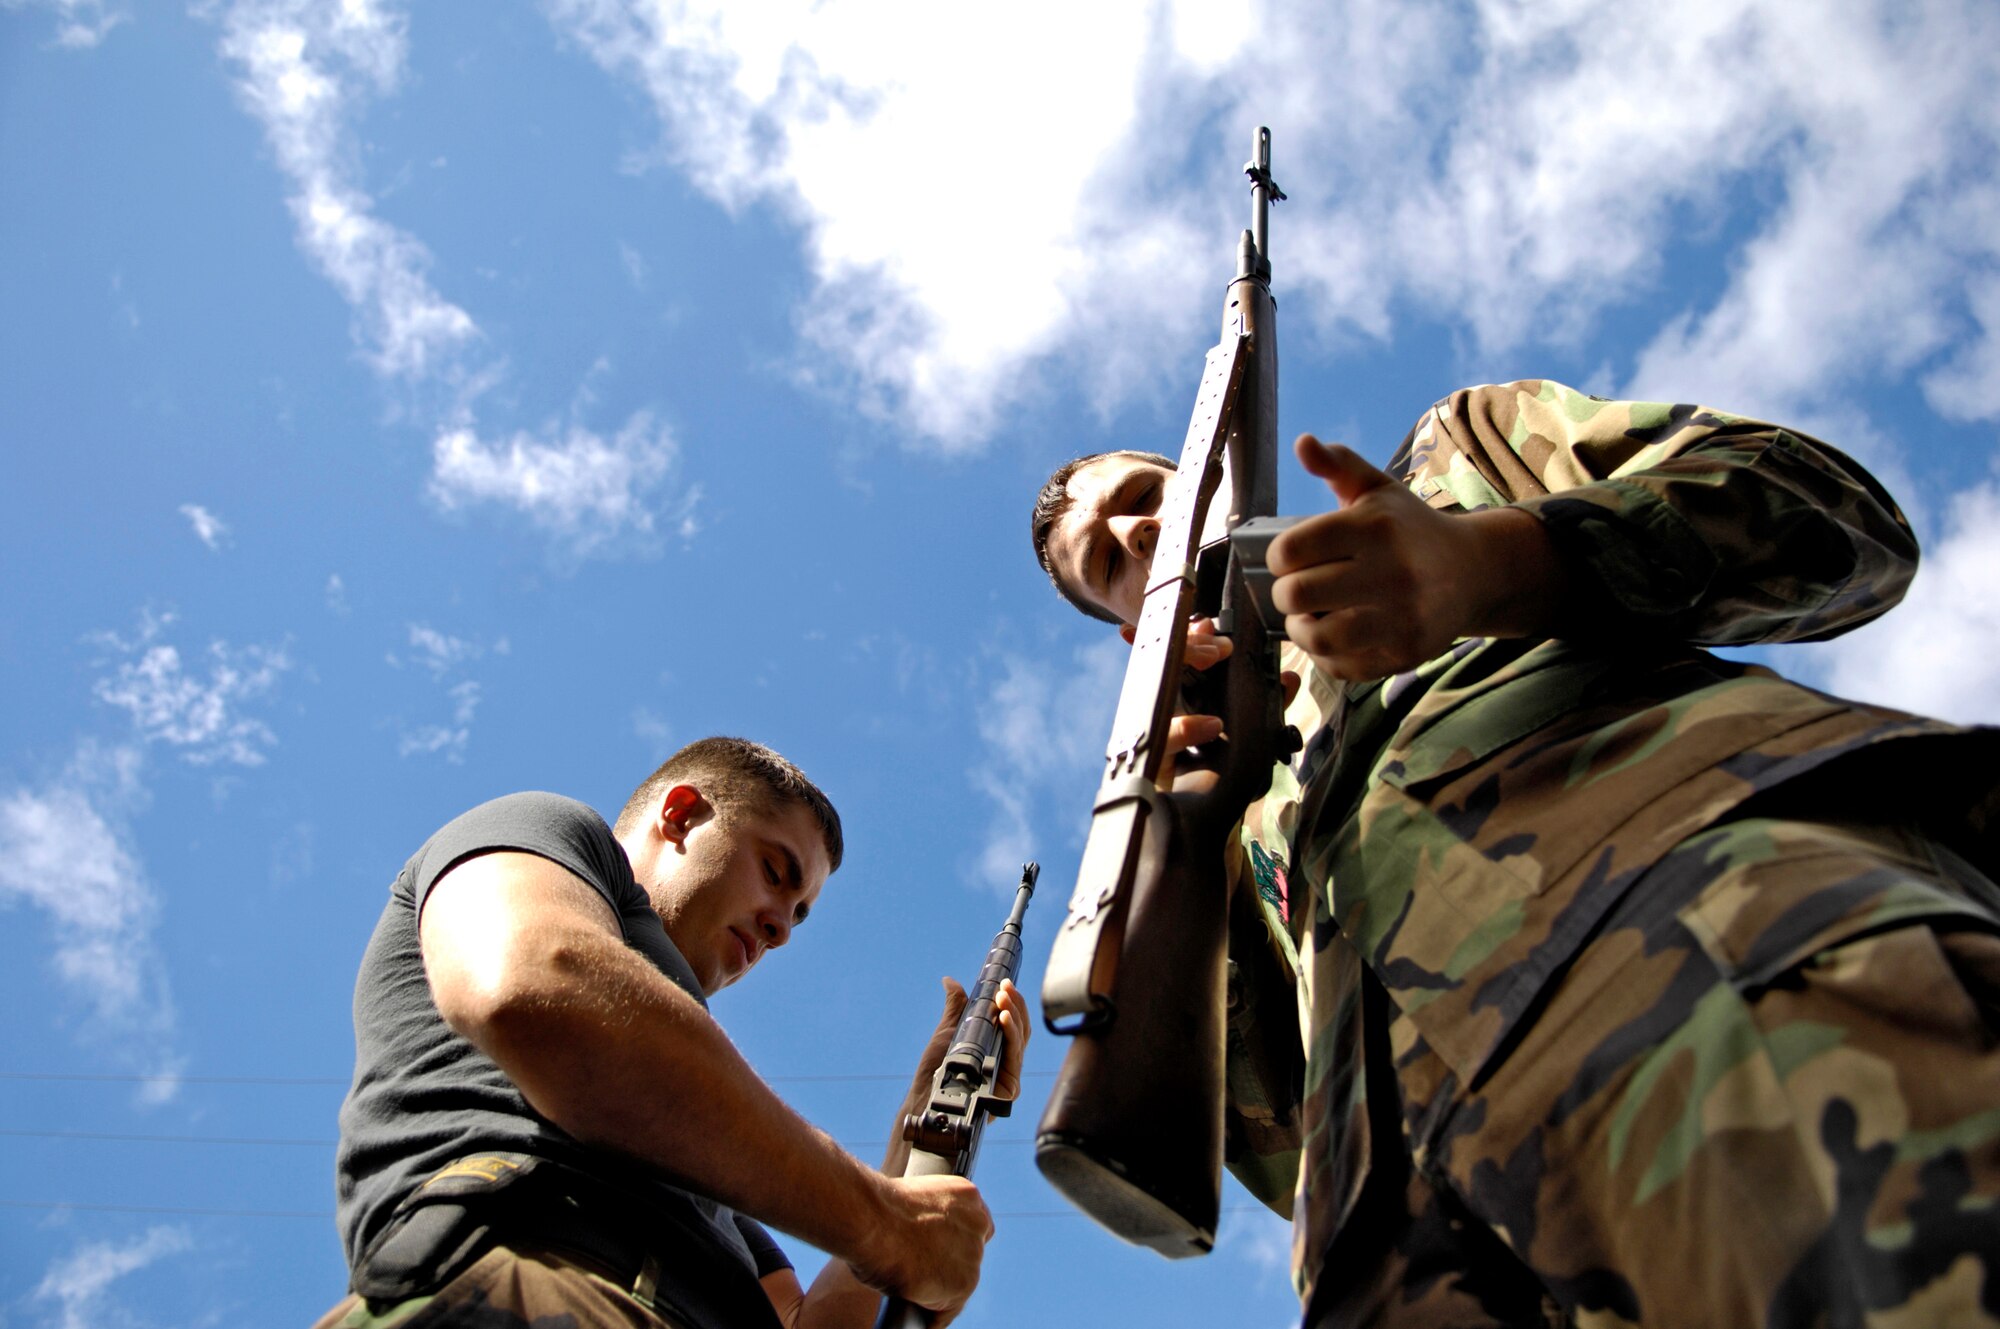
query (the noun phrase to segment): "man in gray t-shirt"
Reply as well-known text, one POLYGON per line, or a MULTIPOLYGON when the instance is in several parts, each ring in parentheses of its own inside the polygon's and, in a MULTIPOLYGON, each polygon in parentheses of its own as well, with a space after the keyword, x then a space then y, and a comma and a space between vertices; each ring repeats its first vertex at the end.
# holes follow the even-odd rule
MULTIPOLYGON (((704 739, 675 754, 634 793, 613 828, 583 804, 548 793, 511 794, 461 815, 423 845, 398 875, 356 981, 356 1078, 342 1111, 337 1200, 354 1293, 320 1321, 322 1327, 394 1324, 423 1306, 427 1325, 532 1323, 559 1314, 579 1325, 870 1325, 885 1290, 952 1316, 972 1291, 992 1222, 972 1183, 956 1178, 901 1179, 907 1145, 894 1145, 881 1173, 869 1170, 784 1106, 745 1064, 706 1011, 706 996, 739 979, 804 920, 842 854, 840 819, 824 795, 778 753, 739 739, 704 739), (808 1292, 758 1220, 798 1236, 834 1256, 808 1292)), ((1007 1041, 1000 1091, 1014 1092, 1028 1028, 1025 1005, 1009 985, 998 1000, 1007 1041)), ((956 991, 916 1077, 926 1087, 964 997, 956 991)))

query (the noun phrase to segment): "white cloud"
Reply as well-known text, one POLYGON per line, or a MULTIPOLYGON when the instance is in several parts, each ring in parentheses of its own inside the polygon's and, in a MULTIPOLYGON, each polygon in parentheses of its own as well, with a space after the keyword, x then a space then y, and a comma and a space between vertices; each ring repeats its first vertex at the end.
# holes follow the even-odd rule
POLYGON ((287 888, 297 883, 310 880, 314 872, 317 829, 311 821, 297 821, 281 834, 272 846, 270 881, 275 888, 287 888))
POLYGON ((179 511, 189 522, 197 538, 212 551, 218 551, 226 541, 229 531, 228 526, 202 506, 190 503, 181 505, 179 511))
POLYGON ((1739 408, 1774 415, 1809 409, 1856 378, 1900 379, 1950 356, 1949 363, 1925 374, 1933 403, 1965 418, 2000 414, 2000 368, 1990 350, 2000 311, 1989 272, 1982 285, 1967 285, 2000 254, 2000 199, 1986 166, 2000 140, 2000 120, 1989 92, 2000 69, 2000 25, 1989 7, 1929 6, 1907 12, 1912 22, 1878 22, 1868 7, 1745 7, 1730 32, 1736 58, 1766 70, 1754 94, 1730 93, 1723 106, 1731 118, 1689 145, 1750 184, 1756 171, 1783 184, 1778 208, 1738 255, 1732 284, 1715 306, 1665 330, 1642 356, 1635 377, 1641 386, 1697 385, 1680 395, 1744 404, 1739 408), (1975 342, 1952 349, 1970 331, 1975 342))
MULTIPOLYGON (((446 678, 461 671, 464 666, 490 653, 504 657, 512 651, 509 640, 502 636, 491 643, 455 636, 422 623, 408 624, 409 661, 425 670, 442 690, 451 707, 450 721, 402 729, 397 742, 400 757, 439 755, 454 763, 462 761, 470 740, 471 726, 483 694, 480 682, 463 678, 446 686, 446 678)), ((400 668, 405 660, 392 652, 385 658, 391 667, 400 668)))
POLYGON ((1881 620, 1831 643, 1810 649, 1813 672, 1834 693, 1966 723, 2000 724, 2000 599, 1994 595, 1994 577, 2000 569, 2000 482, 1989 481, 1958 495, 1949 508, 1941 537, 1931 543, 1905 601, 1881 620))
POLYGON ((618 245, 621 263, 634 290, 643 290, 646 286, 650 270, 644 255, 629 243, 621 240, 618 245))
POLYGON ((408 624, 409 645, 418 663, 436 677, 464 662, 478 658, 486 652, 482 643, 440 632, 426 624, 408 624))
POLYGON ((477 681, 464 680, 449 688, 446 693, 454 705, 450 724, 424 726, 401 735, 398 746, 398 756, 443 754, 452 763, 462 762, 470 737, 470 727, 481 698, 481 686, 477 681))
POLYGON ((324 593, 326 605, 330 612, 343 617, 348 615, 351 611, 344 580, 336 573, 329 576, 324 593))
MULTIPOLYGON (((387 0, 234 0, 218 8, 223 56, 234 66, 243 103, 259 122, 289 186, 299 245, 354 310, 357 335, 378 373, 410 383, 442 383, 450 390, 449 421, 435 436, 430 494, 446 510, 483 502, 512 509, 549 534, 571 558, 623 550, 653 530, 653 494, 677 455, 669 434, 642 411, 610 438, 577 423, 560 432, 482 440, 471 421, 471 403, 505 376, 501 365, 474 366, 464 353, 483 336, 472 316, 429 284, 430 253, 416 237, 380 220, 359 181, 353 120, 367 100, 394 92, 404 73, 408 48, 405 14, 387 0)), ((667 510, 667 527, 690 539, 696 531, 693 488, 667 510)), ((635 286, 646 280, 644 258, 627 245, 620 255, 635 286)), ((589 377, 577 394, 581 406, 593 400, 589 377)))
POLYGON ((1116 636, 1108 633, 1101 639, 1075 649, 1067 665, 1011 655, 999 660, 1000 678, 987 689, 978 722, 984 757, 971 773, 972 783, 996 805, 976 867, 979 880, 1011 885, 1024 861, 1047 857, 1051 848, 1036 841, 1035 827, 1082 825, 1075 813, 1083 809, 1099 775, 1112 711, 1129 652, 1116 636))
POLYGON ((651 753, 654 761, 664 761, 674 750, 672 728, 666 720, 647 707, 641 706, 634 710, 631 721, 634 734, 651 753))
MULTIPOLYGON (((1964 278, 1967 304, 1979 332, 1974 340, 1957 348, 1946 363, 1927 376, 1923 383, 1931 405, 1948 417, 1959 420, 1990 419, 2000 416, 2000 277, 1989 271, 1964 278)), ((2000 217, 1989 217, 1985 225, 2000 228, 2000 217)))
POLYGON ((805 224, 817 291, 801 320, 806 337, 843 373, 855 375, 864 404, 901 411, 948 448, 974 446, 1018 383, 1019 367, 1049 350, 1050 334, 1067 321, 1087 321, 1107 264, 1125 275, 1136 259, 1149 269, 1139 302, 1166 266, 1183 285, 1192 261, 1184 225, 1167 210, 1134 211, 1104 187, 1103 158, 1128 130, 1155 39, 1148 0, 1080 6, 1038 0, 1011 7, 1004 23, 972 10, 891 1, 826 7, 801 0, 780 7, 555 0, 553 19, 608 71, 637 83, 650 96, 667 131, 671 156, 701 188, 733 210, 758 200, 773 200, 805 224), (1029 84, 1062 89, 1061 96, 1032 96, 1029 84))
MULTIPOLYGON (((85 1035, 116 1046, 123 1058, 155 1074, 172 1075, 182 1062, 171 1050, 175 1016, 164 968, 153 939, 159 904, 130 840, 127 823, 148 801, 140 776, 144 756, 137 747, 101 748, 86 741, 62 774, 39 788, 16 787, 0 798, 0 906, 31 905, 45 915, 53 937, 53 967, 61 983, 86 1009, 85 1035)), ((173 1093, 172 1079, 154 1081, 146 1097, 157 1099, 173 1093)))
POLYGON ((292 666, 283 648, 255 645, 238 648, 221 641, 211 642, 206 652, 207 677, 200 677, 200 666, 184 663, 180 648, 157 640, 174 621, 173 615, 146 615, 133 640, 105 632, 92 639, 126 657, 92 687, 98 699, 127 711, 142 741, 165 744, 180 750, 186 760, 199 766, 223 762, 246 766, 260 766, 277 739, 267 725, 241 712, 243 707, 272 693, 278 677, 292 666))
MULTIPOLYGON (((1232 1256, 1252 1266, 1259 1276, 1259 1285, 1283 1287, 1290 1279, 1292 1224, 1260 1204, 1230 1204, 1218 1228, 1217 1254, 1232 1256)), ((1235 1191, 1232 1186, 1231 1200, 1249 1200, 1246 1192, 1235 1191)))
POLYGON ((100 44, 115 27, 127 21, 129 15, 101 0, 0 0, 0 7, 15 10, 31 7, 53 9, 58 23, 54 44, 67 49, 91 49, 100 44))
POLYGON ((52 1266, 32 1293, 36 1301, 55 1302, 61 1317, 55 1322, 62 1329, 101 1329, 105 1324, 125 1322, 125 1314, 115 1307, 110 1296, 111 1285, 161 1259, 190 1250, 193 1241, 184 1229, 156 1225, 142 1236, 125 1243, 89 1242, 52 1266))
POLYGON ((237 68, 239 94, 258 121, 292 190, 289 200, 300 246, 356 312, 357 331, 374 366, 385 375, 413 379, 438 372, 480 333, 470 315, 432 288, 426 275, 431 257, 418 239, 373 216, 373 200, 355 183, 348 121, 368 97, 393 91, 402 74, 407 46, 404 16, 373 0, 236 0, 221 11, 222 53, 237 68))
POLYGON ((1690 0, 1644 7, 1594 0, 1525 6, 1513 0, 1361 0, 1336 7, 1293 2, 1221 10, 1189 0, 1011 6, 1006 18, 912 1, 746 7, 709 0, 549 0, 557 28, 653 101, 671 160, 729 208, 771 201, 801 222, 816 288, 800 324, 828 372, 851 380, 862 403, 896 411, 947 450, 970 446, 1056 356, 1083 366, 1102 407, 1161 382, 1161 353, 1213 314, 1247 202, 1235 169, 1260 117, 1274 126, 1277 177, 1294 195, 1272 224, 1281 303, 1320 335, 1389 337, 1399 303, 1442 317, 1487 350, 1585 342, 1608 310, 1649 291, 1675 242, 1724 244, 1733 276, 1712 309, 1688 303, 1633 377, 1663 394, 1761 410, 1846 391, 1856 378, 1923 376, 1938 408, 1978 416, 2000 410, 1999 295, 1991 278, 2000 220, 1986 165, 2000 140, 2000 15, 1981 0, 1776 6, 1757 0, 1690 0))
POLYGON ((656 519, 685 536, 692 534, 700 487, 688 486, 671 503, 657 496, 676 466, 678 450, 670 431, 643 411, 633 415, 617 434, 607 437, 577 424, 537 435, 520 431, 506 440, 482 441, 469 426, 441 432, 434 444, 431 495, 447 511, 475 504, 494 504, 516 510, 554 538, 572 557, 581 558, 643 543, 656 530, 656 519))

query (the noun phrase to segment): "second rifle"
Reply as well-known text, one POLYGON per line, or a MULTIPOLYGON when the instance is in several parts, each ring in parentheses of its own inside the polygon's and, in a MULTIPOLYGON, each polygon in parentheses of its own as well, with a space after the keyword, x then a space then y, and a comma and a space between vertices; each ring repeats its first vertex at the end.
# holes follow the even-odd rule
MULTIPOLYGON (((1037 863, 1025 863, 1010 914, 993 942, 932 1083, 927 1106, 905 1118, 902 1134, 912 1147, 903 1176, 970 1175, 987 1118, 1008 1116, 1013 1103, 993 1096, 1003 1043, 994 1001, 1003 981, 1016 977, 1021 961, 1021 926, 1040 871, 1037 863)), ((931 1311, 899 1298, 886 1298, 874 1329, 929 1329, 935 1317, 931 1311)))

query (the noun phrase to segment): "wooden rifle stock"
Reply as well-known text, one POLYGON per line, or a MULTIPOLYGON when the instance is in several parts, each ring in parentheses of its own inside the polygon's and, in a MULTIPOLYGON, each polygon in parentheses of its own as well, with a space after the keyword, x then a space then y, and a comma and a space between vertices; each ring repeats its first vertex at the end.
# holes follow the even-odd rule
MULTIPOLYGON (((971 1175, 986 1118, 1008 1116, 1013 1103, 991 1096, 1003 1047, 995 1002, 1002 981, 1014 978, 1019 972, 1023 920, 1039 874, 1038 863, 1025 864, 1009 916, 993 942, 933 1080, 929 1101, 922 1111, 906 1116, 902 1133, 912 1147, 902 1176, 971 1175)), ((923 1307, 894 1296, 884 1299, 874 1329, 930 1329, 936 1314, 923 1307)))
POLYGON ((1056 1188, 1113 1233, 1175 1258, 1210 1250, 1219 1211, 1223 1127, 1224 1009, 1230 905, 1224 860, 1230 835, 1250 801, 1266 792, 1272 766, 1297 746, 1283 724, 1275 632, 1253 606, 1249 567, 1232 554, 1228 535, 1245 521, 1275 513, 1277 355, 1265 236, 1267 202, 1283 197, 1269 177, 1269 131, 1259 129, 1252 160, 1253 227, 1242 236, 1237 276, 1226 291, 1222 342, 1210 352, 1178 468, 1163 501, 1152 567, 1074 895, 1054 946, 1043 988, 1044 1018, 1053 1032, 1075 1036, 1037 1131, 1037 1165, 1056 1188), (1183 698, 1183 662, 1189 618, 1215 615, 1235 650, 1188 690, 1196 708, 1223 715, 1228 740, 1182 754, 1174 792, 1159 790, 1168 721, 1183 698))

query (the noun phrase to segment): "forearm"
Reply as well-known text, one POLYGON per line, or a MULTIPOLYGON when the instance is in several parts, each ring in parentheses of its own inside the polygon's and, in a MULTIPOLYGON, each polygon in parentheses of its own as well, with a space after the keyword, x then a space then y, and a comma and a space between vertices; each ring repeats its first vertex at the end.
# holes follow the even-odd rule
POLYGON ((843 1260, 830 1259, 822 1269, 800 1303, 796 1319, 791 1321, 791 1329, 871 1329, 882 1305, 882 1295, 859 1280, 843 1260))
POLYGON ((706 1195, 845 1259, 862 1259, 867 1236, 888 1223, 880 1178, 789 1109, 757 1077, 702 1006, 614 938, 582 930, 540 940, 545 952, 505 1003, 463 1032, 502 1067, 535 1109, 579 1140, 639 1157, 706 1195))
POLYGON ((1457 636, 1478 637, 1544 637, 1556 634, 1571 596, 1571 578, 1543 521, 1531 512, 1515 507, 1498 507, 1458 515, 1452 527, 1464 537, 1466 552, 1461 558, 1467 581, 1456 602, 1465 616, 1457 636))

